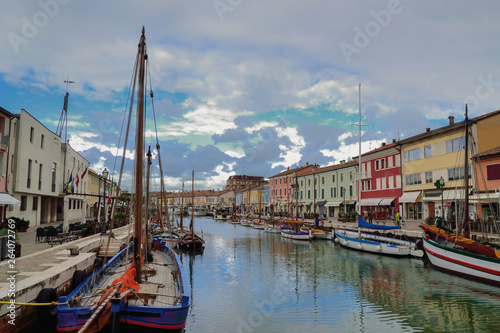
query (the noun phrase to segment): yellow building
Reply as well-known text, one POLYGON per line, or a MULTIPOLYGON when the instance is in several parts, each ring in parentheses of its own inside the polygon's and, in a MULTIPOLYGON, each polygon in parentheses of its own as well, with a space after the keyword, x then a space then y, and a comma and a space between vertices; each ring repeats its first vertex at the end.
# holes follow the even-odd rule
MULTIPOLYGON (((424 219, 428 217, 443 216, 448 219, 453 219, 456 211, 457 201, 464 199, 464 147, 465 143, 464 120, 455 124, 454 117, 450 116, 448 126, 433 130, 428 129, 422 134, 399 141, 401 146, 403 195, 400 200, 403 215, 409 218, 424 219)), ((500 139, 500 111, 496 111, 470 119, 469 124, 471 133, 475 134, 475 154, 496 147, 500 139)), ((468 188, 475 188, 474 166, 470 164, 468 188)), ((471 209, 471 216, 475 217, 475 210, 471 209)))

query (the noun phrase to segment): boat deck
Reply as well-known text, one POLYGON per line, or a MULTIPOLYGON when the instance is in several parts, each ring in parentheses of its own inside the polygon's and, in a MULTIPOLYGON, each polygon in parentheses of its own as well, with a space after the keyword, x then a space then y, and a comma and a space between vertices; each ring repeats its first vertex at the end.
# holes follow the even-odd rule
MULTIPOLYGON (((179 305, 182 295, 176 295, 176 287, 175 289, 177 274, 171 264, 164 255, 153 249, 153 262, 143 264, 143 272, 146 272, 146 276, 143 275, 143 281, 140 285, 139 291, 134 293, 135 295, 128 298, 128 305, 145 305, 162 307, 179 305)), ((114 280, 122 276, 127 268, 131 264, 129 259, 115 269, 114 274, 108 275, 106 279, 99 283, 97 290, 93 295, 83 295, 82 306, 92 306, 101 298, 105 291, 105 286, 111 285, 114 280)))

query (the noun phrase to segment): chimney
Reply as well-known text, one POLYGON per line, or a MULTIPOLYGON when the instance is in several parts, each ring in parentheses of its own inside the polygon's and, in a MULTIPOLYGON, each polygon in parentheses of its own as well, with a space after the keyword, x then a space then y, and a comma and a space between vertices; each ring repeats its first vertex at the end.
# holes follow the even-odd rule
POLYGON ((340 166, 341 165, 345 164, 345 160, 341 160, 340 162, 340 166))
POLYGON ((449 121, 449 125, 453 125, 454 123, 454 116, 450 116, 448 117, 449 121))
POLYGON ((386 146, 386 143, 384 141, 382 144, 382 147, 386 146))
POLYGON ((430 132, 430 128, 426 128, 426 132, 430 132))
POLYGON ((396 143, 396 139, 392 139, 392 143, 396 143))
POLYGON ((309 166, 309 164, 310 163, 306 162, 306 166, 309 166))

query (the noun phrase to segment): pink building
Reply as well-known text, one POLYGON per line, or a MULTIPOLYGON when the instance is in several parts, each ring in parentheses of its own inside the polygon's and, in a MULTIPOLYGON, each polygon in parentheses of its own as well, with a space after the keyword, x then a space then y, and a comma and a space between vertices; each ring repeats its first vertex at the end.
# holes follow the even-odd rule
POLYGON ((269 177, 269 193, 270 213, 283 213, 291 216, 292 212, 292 206, 294 198, 293 180, 296 176, 296 172, 301 171, 309 171, 316 166, 306 163, 306 166, 302 166, 297 168, 292 169, 288 168, 284 171, 278 174, 269 177))
POLYGON ((361 198, 360 203, 363 216, 368 217, 373 214, 374 219, 385 219, 394 214, 399 210, 399 198, 402 194, 401 169, 401 160, 400 156, 399 145, 395 140, 390 144, 383 143, 381 147, 366 153, 361 156, 361 198), (370 215, 370 209, 374 213, 370 215))

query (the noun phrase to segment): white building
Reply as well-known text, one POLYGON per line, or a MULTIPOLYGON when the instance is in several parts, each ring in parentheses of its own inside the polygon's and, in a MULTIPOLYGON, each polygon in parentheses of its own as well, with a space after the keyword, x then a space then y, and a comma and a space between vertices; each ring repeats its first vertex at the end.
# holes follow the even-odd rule
POLYGON ((87 175, 80 180, 77 188, 76 183, 76 176, 80 178, 83 172, 88 165, 87 161, 77 153, 68 145, 61 143, 61 138, 47 128, 26 111, 22 109, 20 114, 16 115, 11 124, 12 128, 10 140, 10 163, 8 189, 12 196, 21 201, 21 206, 9 206, 11 210, 7 212, 7 217, 16 216, 30 221, 30 227, 35 227, 44 223, 60 221, 67 222, 82 221, 84 209, 83 195, 73 194, 67 195, 67 183, 72 171, 75 193, 84 194, 87 186, 87 175))

